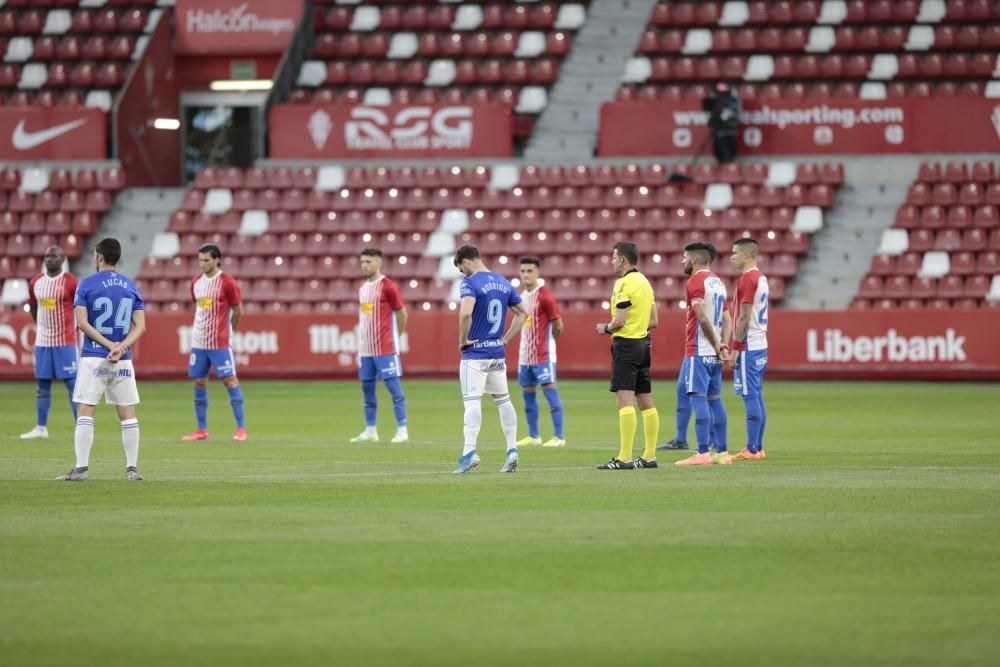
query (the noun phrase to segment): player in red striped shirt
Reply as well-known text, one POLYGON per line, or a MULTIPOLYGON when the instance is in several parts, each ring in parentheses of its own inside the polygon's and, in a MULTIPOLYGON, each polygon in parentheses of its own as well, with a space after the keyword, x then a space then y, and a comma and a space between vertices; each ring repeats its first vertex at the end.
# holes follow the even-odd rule
POLYGON ((525 405, 525 414, 529 435, 517 442, 519 446, 523 445, 542 444, 547 447, 559 447, 565 445, 563 422, 563 408, 556 384, 556 340, 562 332, 563 326, 557 302, 551 291, 539 283, 541 260, 535 257, 521 257, 519 273, 524 290, 520 293, 523 305, 530 315, 522 328, 519 355, 519 378, 525 405), (554 428, 554 437, 542 443, 539 427, 539 408, 536 388, 540 384, 549 406, 554 428))
POLYGON ((36 323, 35 348, 36 404, 37 424, 33 429, 21 435, 21 439, 48 438, 47 421, 51 403, 51 386, 53 378, 63 380, 68 391, 75 421, 78 407, 72 400, 76 380, 79 354, 76 337, 76 327, 73 305, 78 279, 63 268, 66 259, 62 248, 52 246, 47 249, 43 259, 45 272, 33 278, 29 283, 29 310, 36 323))
POLYGON ((207 421, 209 370, 214 366, 217 376, 226 386, 237 427, 233 440, 245 441, 247 437, 245 425, 244 399, 236 373, 235 361, 230 345, 230 332, 237 326, 243 315, 241 292, 235 279, 221 270, 221 250, 215 245, 207 244, 199 247, 198 260, 202 273, 192 280, 191 292, 195 305, 195 318, 191 336, 191 351, 188 374, 194 381, 194 403, 198 429, 182 438, 186 441, 208 440, 207 421))
POLYGON ((408 441, 405 397, 399 379, 403 374, 399 352, 399 336, 404 332, 408 316, 399 288, 394 282, 381 273, 383 254, 378 248, 364 248, 360 254, 361 271, 366 280, 359 289, 359 377, 361 381, 364 399, 365 430, 349 442, 379 442, 376 425, 377 409, 376 382, 381 379, 392 397, 395 416, 397 423, 397 432, 390 442, 401 443, 408 441))

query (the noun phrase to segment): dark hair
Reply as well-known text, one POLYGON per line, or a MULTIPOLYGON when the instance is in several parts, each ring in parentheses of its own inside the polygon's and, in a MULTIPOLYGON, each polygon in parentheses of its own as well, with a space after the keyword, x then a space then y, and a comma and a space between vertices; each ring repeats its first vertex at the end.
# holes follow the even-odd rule
POLYGON ((221 251, 217 245, 211 244, 205 244, 200 246, 198 250, 198 254, 207 253, 214 259, 220 259, 222 255, 221 251))
POLYGON ((481 256, 478 248, 472 245, 463 245, 457 249, 454 258, 454 265, 457 267, 462 261, 475 259, 479 259, 481 256))
POLYGON ((376 257, 382 258, 383 254, 381 250, 376 248, 369 247, 361 250, 360 254, 361 256, 376 257))
POLYGON ((702 262, 709 265, 717 254, 714 247, 711 244, 703 242, 694 242, 684 246, 684 251, 691 255, 696 257, 702 262))
POLYGON ((625 258, 628 262, 634 266, 638 264, 639 256, 638 246, 633 241, 619 241, 614 244, 613 250, 617 251, 619 256, 625 258))
POLYGON ((759 253, 759 244, 753 239, 749 237, 742 237, 734 241, 734 246, 745 246, 744 250, 749 253, 752 257, 756 258, 759 253))
POLYGON ((540 268, 541 264, 541 260, 539 258, 531 256, 524 256, 519 259, 519 264, 532 264, 540 268))
POLYGON ((110 266, 117 266, 121 256, 121 244, 117 239, 108 237, 101 240, 95 247, 95 251, 103 257, 103 263, 110 266))

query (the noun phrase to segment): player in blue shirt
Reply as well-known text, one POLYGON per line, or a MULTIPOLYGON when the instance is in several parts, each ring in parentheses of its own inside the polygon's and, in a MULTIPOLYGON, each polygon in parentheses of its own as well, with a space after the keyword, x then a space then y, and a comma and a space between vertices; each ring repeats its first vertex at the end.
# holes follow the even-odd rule
POLYGON ((115 238, 105 238, 98 243, 95 250, 97 272, 81 281, 77 288, 74 304, 77 327, 85 334, 73 400, 79 405, 75 437, 76 466, 66 474, 55 479, 66 481, 85 481, 88 477, 89 457, 94 437, 94 415, 102 396, 108 404, 116 406, 122 429, 122 440, 126 455, 126 479, 133 482, 144 479, 137 469, 139 430, 135 407, 139 400, 130 348, 145 333, 144 302, 135 284, 115 270, 121 256, 121 245, 115 238))
POLYGON ((520 331, 528 314, 519 295, 507 279, 487 269, 476 246, 464 245, 455 252, 454 264, 464 276, 460 289, 459 345, 462 355, 460 366, 460 380, 464 403, 464 423, 465 445, 455 473, 461 474, 469 471, 481 462, 476 450, 482 416, 481 399, 484 393, 491 393, 498 409, 500 421, 507 445, 505 460, 500 472, 515 472, 518 464, 518 452, 516 444, 517 415, 508 393, 505 356, 505 347, 520 331), (514 317, 510 327, 504 334, 503 329, 508 308, 513 311, 514 317))

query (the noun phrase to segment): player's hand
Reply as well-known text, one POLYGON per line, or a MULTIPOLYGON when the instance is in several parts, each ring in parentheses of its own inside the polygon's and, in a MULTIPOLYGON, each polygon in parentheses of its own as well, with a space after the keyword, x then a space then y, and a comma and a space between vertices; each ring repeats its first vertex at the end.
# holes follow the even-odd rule
POLYGON ((125 348, 120 345, 116 345, 108 352, 107 359, 112 362, 118 362, 125 352, 125 348))
POLYGON ((601 323, 596 324, 596 332, 600 335, 610 335, 607 329, 607 323, 601 323))
POLYGON ((730 354, 729 357, 728 362, 731 369, 736 370, 739 364, 739 355, 735 354, 730 354))
POLYGON ((464 343, 460 344, 460 350, 463 351, 471 347, 476 343, 477 343, 479 339, 473 339, 471 340, 467 339, 464 343))

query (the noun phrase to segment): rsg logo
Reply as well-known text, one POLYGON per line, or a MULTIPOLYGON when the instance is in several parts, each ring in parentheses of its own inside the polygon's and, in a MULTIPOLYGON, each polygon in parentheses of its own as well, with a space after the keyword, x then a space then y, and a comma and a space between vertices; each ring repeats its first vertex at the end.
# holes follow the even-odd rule
POLYGON ((344 135, 347 148, 353 150, 389 150, 468 149, 471 144, 473 127, 471 106, 449 106, 435 110, 426 106, 407 107, 399 111, 391 119, 385 111, 379 108, 359 106, 352 109, 351 120, 345 124, 344 135))

